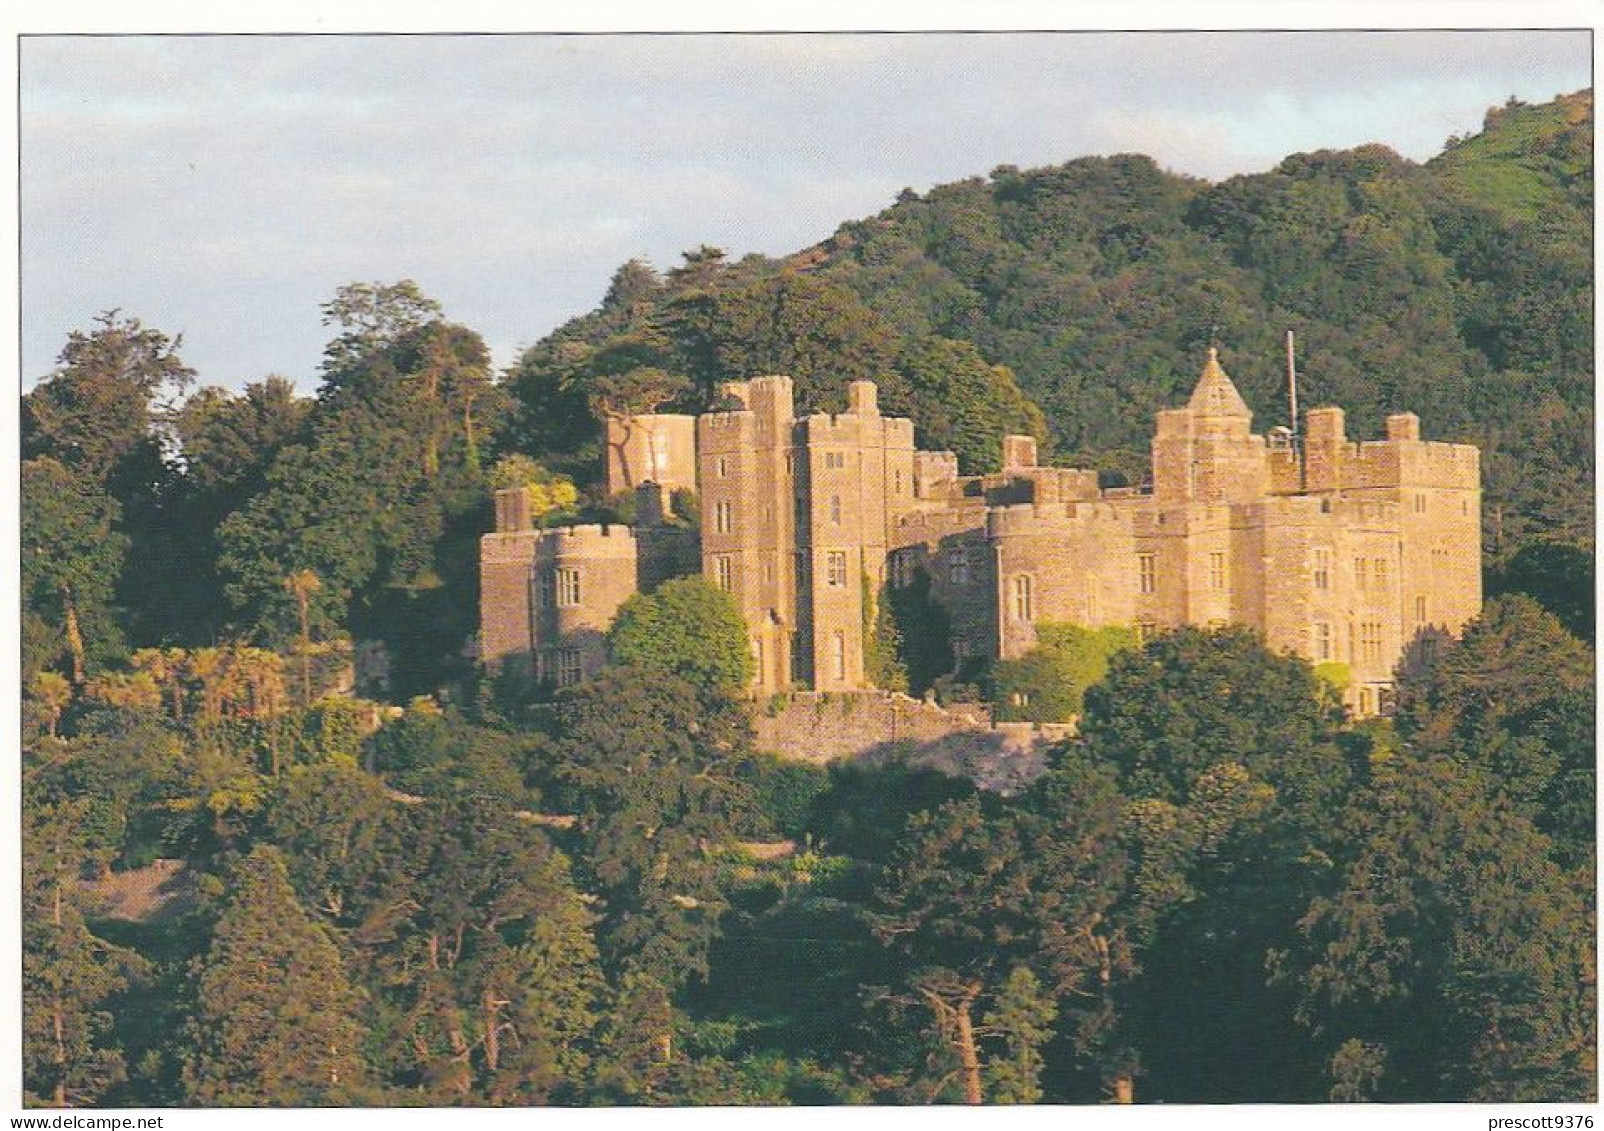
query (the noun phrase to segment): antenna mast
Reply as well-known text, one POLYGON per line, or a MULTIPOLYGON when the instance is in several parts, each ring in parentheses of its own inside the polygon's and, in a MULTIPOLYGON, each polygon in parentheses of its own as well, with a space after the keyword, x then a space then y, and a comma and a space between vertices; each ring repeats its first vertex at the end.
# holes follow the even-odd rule
POLYGON ((1297 381, 1294 345, 1294 332, 1288 328, 1286 332, 1286 360, 1289 389, 1290 429, 1295 447, 1299 436, 1299 429, 1297 395, 1297 381))

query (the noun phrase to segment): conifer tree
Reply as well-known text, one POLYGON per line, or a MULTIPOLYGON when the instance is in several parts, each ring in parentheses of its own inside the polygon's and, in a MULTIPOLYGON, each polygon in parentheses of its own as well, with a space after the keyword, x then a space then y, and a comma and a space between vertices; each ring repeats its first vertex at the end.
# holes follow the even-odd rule
POLYGON ((338 948, 321 926, 312 921, 296 900, 279 850, 259 845, 233 873, 230 895, 207 954, 197 961, 198 1005, 190 1026, 195 1057, 184 1071, 190 1101, 202 1106, 316 1106, 349 1103, 361 1094, 365 1073, 361 1052, 364 1031, 359 1015, 362 998, 347 978, 338 948))
POLYGON ((134 954, 97 938, 85 924, 79 880, 87 855, 80 832, 88 806, 83 802, 44 803, 31 790, 23 809, 23 1081, 28 1101, 60 1107, 95 1104, 126 1075, 122 1053, 110 1042, 111 1016, 105 1008, 106 1000, 143 973, 146 965, 134 954))

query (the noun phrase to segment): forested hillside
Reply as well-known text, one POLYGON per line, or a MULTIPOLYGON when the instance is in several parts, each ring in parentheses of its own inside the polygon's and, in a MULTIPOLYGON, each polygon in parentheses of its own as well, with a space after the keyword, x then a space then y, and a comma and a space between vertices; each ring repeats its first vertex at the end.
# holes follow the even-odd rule
POLYGON ((322 307, 330 338, 312 398, 276 375, 229 393, 184 363, 181 340, 117 310, 87 320, 22 404, 23 1074, 28 1102, 55 1106, 1580 1100, 1596 1095, 1590 92, 1543 106, 1508 105, 1423 167, 1378 148, 1290 157, 1274 170, 1209 186, 1125 156, 992 175, 915 194, 784 261, 696 249, 666 273, 630 262, 600 302, 496 375, 482 339, 409 282, 347 284, 322 307), (1306 397, 1343 403, 1361 435, 1393 408, 1419 411, 1427 435, 1484 447, 1490 599, 1479 619, 1401 674, 1393 718, 1349 719, 1322 672, 1234 627, 1135 635, 1044 624, 1038 649, 957 685, 929 584, 908 586, 876 619, 877 670, 938 697, 1007 694, 1022 718, 1080 721, 1034 782, 1007 797, 924 767, 906 750, 825 770, 754 750, 747 627, 730 595, 691 577, 630 598, 607 633, 608 668, 563 692, 493 678, 476 665, 477 553, 496 488, 523 487, 538 523, 629 517, 630 499, 604 497, 597 421, 608 414, 718 405, 721 380, 789 372, 803 409, 838 407, 858 376, 971 471, 995 466, 1001 434, 1027 430, 1049 441, 1056 459, 1140 480, 1153 411, 1183 397, 1212 336, 1266 426, 1278 419, 1283 330, 1297 330, 1306 397))

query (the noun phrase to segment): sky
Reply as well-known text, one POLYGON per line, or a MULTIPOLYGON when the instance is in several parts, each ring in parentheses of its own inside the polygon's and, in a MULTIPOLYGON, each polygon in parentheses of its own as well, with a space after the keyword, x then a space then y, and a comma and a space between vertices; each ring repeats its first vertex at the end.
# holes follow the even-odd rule
POLYGON ((20 49, 21 376, 25 389, 50 372, 67 334, 111 307, 183 340, 182 355, 204 383, 235 387, 280 372, 311 393, 328 330, 318 310, 344 282, 413 279, 456 320, 482 333, 500 367, 565 320, 595 307, 618 265, 639 256, 664 269, 701 243, 741 253, 786 254, 827 238, 839 224, 886 208, 905 186, 920 191, 1008 164, 1032 168, 1095 153, 1144 152, 1174 171, 1215 180, 1269 169, 1289 153, 1381 141, 1416 162, 1431 158, 1449 135, 1478 130, 1485 110, 1513 95, 1534 103, 1591 85, 1587 31, 1476 32, 1145 33, 726 36, 392 36, 24 37, 20 49))

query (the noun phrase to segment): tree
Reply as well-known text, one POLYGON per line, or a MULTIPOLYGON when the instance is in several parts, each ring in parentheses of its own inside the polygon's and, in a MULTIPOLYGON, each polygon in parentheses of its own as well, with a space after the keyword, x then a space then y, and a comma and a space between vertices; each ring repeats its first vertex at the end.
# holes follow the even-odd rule
POLYGON ((23 399, 22 426, 24 459, 52 458, 126 505, 132 498, 148 496, 163 477, 163 462, 156 425, 166 419, 170 403, 192 383, 195 374, 177 356, 181 340, 169 337, 113 310, 97 315, 95 331, 72 331, 53 372, 23 399))
POLYGON ((119 657, 123 640, 115 613, 114 592, 129 542, 115 527, 120 513, 117 502, 87 479, 50 458, 27 460, 22 467, 22 582, 24 606, 53 630, 55 653, 34 659, 36 666, 48 666, 64 651, 74 684, 81 684, 93 668, 119 657))
POLYGON ((1596 983, 1592 960, 1592 923, 1583 899, 1550 859, 1546 839, 1492 787, 1485 773, 1444 760, 1396 755, 1383 764, 1340 821, 1342 868, 1330 890, 1312 901, 1300 924, 1303 938, 1278 964, 1279 976, 1301 989, 1299 1016, 1315 1040, 1331 1050, 1337 1087, 1352 1087, 1354 1041, 1364 1045, 1368 1086, 1377 1100, 1533 1101, 1588 1100, 1594 1095, 1596 983))
POLYGON ((724 382, 765 374, 785 374, 794 378, 796 407, 801 413, 820 411, 844 401, 848 383, 858 379, 879 380, 888 408, 901 404, 905 397, 894 366, 901 341, 893 328, 869 310, 853 293, 831 283, 790 270, 764 279, 681 291, 668 305, 663 320, 688 373, 709 396, 724 382))
POLYGON ((896 360, 897 371, 906 379, 908 390, 905 411, 916 421, 921 448, 956 452, 961 473, 972 474, 1000 470, 1003 435, 1022 434, 1046 438, 1047 426, 1041 411, 1020 389, 1008 367, 988 364, 973 343, 933 336, 907 345, 896 360))
POLYGON ((594 679, 560 694, 554 709, 551 769, 558 799, 575 815, 582 883, 603 899, 598 933, 603 959, 611 974, 639 971, 672 988, 689 976, 706 974, 708 948, 727 903, 717 883, 714 849, 731 837, 733 817, 746 804, 746 791, 736 776, 749 751, 749 725, 739 705, 705 698, 693 685, 659 668, 612 667, 594 679))
POLYGON ((34 789, 26 794, 23 809, 23 1036, 22 1063, 25 1092, 29 1102, 63 1107, 95 1104, 126 1075, 123 1057, 110 1040, 112 1017, 105 1007, 109 999, 143 974, 146 965, 135 954, 96 937, 85 924, 79 877, 88 860, 80 830, 88 809, 86 802, 48 802, 34 789))
POLYGON ((1086 690, 1105 677, 1112 655, 1136 645, 1135 633, 1125 627, 1113 626, 1094 629, 1076 625, 1045 622, 1036 626, 1037 644, 1024 656, 992 665, 993 697, 997 719, 1066 723, 1081 715, 1086 690))
POLYGON ((519 819, 505 802, 477 795, 403 808, 391 812, 352 939, 384 993, 396 1040, 383 1057, 390 1074, 410 1082, 422 1099, 436 1103, 526 1105, 576 1097, 588 1067, 586 1047, 602 985, 591 930, 592 918, 570 882, 567 862, 540 830, 519 819))
POLYGON ((620 608, 608 633, 609 654, 615 663, 686 680, 702 696, 732 696, 741 694, 753 679, 754 667, 744 619, 732 595, 715 587, 699 576, 669 580, 652 592, 633 595, 620 608))
MULTIPOLYGON (((1131 962, 1120 927, 1108 919, 1124 883, 1124 857, 1118 838, 1120 802, 1110 777, 1088 765, 1074 762, 1039 779, 1026 797, 1009 804, 987 794, 953 801, 912 819, 903 842, 876 882, 871 922, 877 937, 901 956, 904 982, 890 994, 923 1005, 955 1065, 965 1103, 982 1103, 984 1096, 980 1017, 987 1003, 1022 1025, 1021 1011, 1040 1017, 1040 999, 1028 1007, 1012 971, 1024 964, 1038 972, 1051 998, 1071 1000, 1077 1043, 1096 1067, 1113 1075, 1125 1070, 1100 1047, 1109 1022, 1110 992, 1131 962)), ((1023 1085, 1019 1042, 1029 1035, 1018 1027, 1012 1034, 1012 1067, 1003 1069, 1002 1079, 1010 1097, 1023 1085)))
POLYGON ((1397 726, 1401 738, 1420 756, 1445 757, 1486 770, 1519 808, 1552 838, 1561 858, 1577 866, 1593 858, 1595 842, 1593 809, 1595 770, 1593 653, 1528 596, 1513 594, 1489 600, 1478 617, 1465 627, 1461 640, 1444 642, 1432 663, 1405 673, 1398 690, 1397 726))
POLYGON ((322 927, 308 917, 294 897, 282 855, 274 848, 258 845, 238 866, 209 950, 194 966, 199 998, 189 1034, 196 1051, 184 1074, 190 1101, 203 1106, 316 1106, 349 1103, 363 1094, 361 996, 347 978, 338 948, 322 927))
POLYGON ((503 457, 496 465, 490 474, 490 485, 497 490, 519 488, 525 491, 530 519, 538 525, 572 515, 579 499, 578 490, 568 476, 550 471, 530 457, 517 453, 503 457))
POLYGON ((1005 1050, 1005 1055, 993 1058, 987 1067, 986 1085, 993 1103, 1031 1104, 1041 1101, 1040 1075, 1042 1070, 1041 1048, 1052 1035, 1052 1024, 1058 1015, 1056 1006, 1028 966, 1020 965, 1010 973, 991 1010, 983 1019, 982 1028, 998 1034, 1005 1050))
POLYGON ((1154 639, 1142 649, 1116 653, 1104 681, 1087 690, 1080 730, 1090 755, 1118 767, 1123 790, 1131 797, 1177 800, 1207 768, 1222 762, 1238 762, 1279 789, 1287 803, 1308 804, 1314 823, 1330 813, 1329 798, 1340 789, 1347 772, 1332 740, 1340 710, 1317 682, 1307 663, 1293 655, 1270 653, 1251 630, 1231 625, 1217 629, 1182 628, 1154 639))

